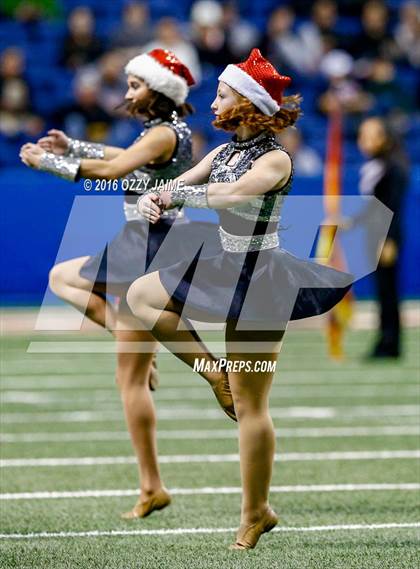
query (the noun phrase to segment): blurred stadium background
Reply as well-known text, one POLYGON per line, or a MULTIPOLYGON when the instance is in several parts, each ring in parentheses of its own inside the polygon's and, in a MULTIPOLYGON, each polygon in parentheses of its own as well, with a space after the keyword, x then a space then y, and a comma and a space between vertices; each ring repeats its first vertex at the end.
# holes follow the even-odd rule
MULTIPOLYGON (((218 72, 228 62, 244 59, 251 47, 259 46, 278 68, 294 77, 293 90, 303 94, 305 115, 296 134, 287 134, 284 141, 296 158, 295 195, 322 195, 329 89, 338 89, 345 104, 343 194, 357 194, 359 171, 363 159, 356 146, 357 124, 370 113, 389 117, 403 139, 411 164, 411 180, 405 203, 401 285, 403 297, 411 299, 405 312, 404 359, 371 363, 362 359, 374 337, 372 312, 358 306, 353 329, 346 336, 346 359, 342 362, 328 360, 325 340, 318 330, 296 328, 286 336, 271 400, 281 459, 274 469, 272 503, 282 516, 281 533, 264 537, 258 549, 241 559, 241 569, 285 567, 289 569, 411 569, 416 567, 418 515, 415 498, 420 488, 415 463, 418 453, 419 302, 420 288, 420 113, 420 19, 417 1, 295 0, 289 4, 272 0, 226 2, 87 0, 0 0, 0 160, 2 348, 1 355, 1 528, 2 568, 50 567, 55 568, 238 568, 238 557, 227 549, 239 518, 239 474, 235 425, 227 422, 198 378, 172 356, 159 354, 161 385, 156 393, 159 421, 158 437, 164 479, 176 498, 173 507, 133 525, 119 519, 119 513, 132 506, 137 494, 137 475, 114 378, 115 356, 109 334, 90 328, 90 334, 57 333, 62 322, 52 321, 51 332, 34 333, 35 318, 47 287, 48 270, 55 262, 75 196, 86 195, 81 184, 72 184, 23 167, 18 155, 21 144, 38 139, 49 127, 61 128, 72 136, 126 146, 136 137, 140 126, 113 111, 124 95, 123 64, 134 54, 157 44, 171 49, 191 66, 198 84, 189 98, 198 112, 189 119, 194 131, 195 160, 227 137, 211 127, 209 106, 214 95, 218 72), (341 50, 328 68, 324 57, 335 48, 341 50), (187 532, 196 527, 207 528, 202 535, 187 532)), ((111 217, 91 216, 71 243, 75 254, 93 253, 122 226, 122 211, 116 209, 111 217)), ((356 299, 368 299, 373 294, 370 277, 356 284, 356 299)))

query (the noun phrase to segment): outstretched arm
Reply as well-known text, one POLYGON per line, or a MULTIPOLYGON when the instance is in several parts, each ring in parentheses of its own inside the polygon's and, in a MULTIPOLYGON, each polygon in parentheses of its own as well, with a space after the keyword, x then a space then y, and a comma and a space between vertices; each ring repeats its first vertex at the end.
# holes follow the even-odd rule
POLYGON ((93 159, 85 159, 66 157, 58 157, 45 151, 38 145, 28 144, 22 147, 20 154, 22 161, 28 166, 53 173, 73 180, 77 177, 109 179, 117 179, 151 162, 164 162, 170 158, 175 148, 176 142, 176 136, 171 128, 164 126, 158 126, 151 130, 139 141, 109 160, 93 159))
POLYGON ((109 146, 104 144, 75 139, 68 136, 63 131, 56 129, 50 129, 47 134, 36 142, 45 152, 50 152, 58 156, 71 156, 81 158, 98 158, 106 160, 110 160, 118 156, 124 149, 119 147, 109 146))
POLYGON ((117 179, 126 175, 134 170, 154 161, 160 161, 164 162, 172 156, 176 143, 176 136, 173 130, 166 126, 157 126, 149 132, 137 142, 111 160, 103 161, 92 159, 86 159, 81 161, 79 173, 79 177, 90 178, 117 179))
POLYGON ((291 174, 291 159, 284 151, 274 150, 257 159, 252 168, 235 182, 229 183, 215 183, 200 185, 181 186, 174 188, 171 192, 165 191, 158 195, 150 195, 148 201, 142 199, 139 205, 141 213, 145 218, 154 223, 159 219, 162 209, 185 205, 189 207, 223 209, 239 205, 247 202, 257 196, 284 186, 291 174))

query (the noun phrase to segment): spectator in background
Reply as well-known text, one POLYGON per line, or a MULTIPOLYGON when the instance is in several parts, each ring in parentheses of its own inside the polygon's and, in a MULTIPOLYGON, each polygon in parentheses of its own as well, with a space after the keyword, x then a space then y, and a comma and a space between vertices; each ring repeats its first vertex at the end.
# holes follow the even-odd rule
POLYGON ((245 20, 240 17, 236 3, 232 0, 223 4, 223 25, 226 35, 228 48, 235 59, 239 61, 247 57, 252 48, 259 43, 259 34, 258 30, 249 20, 245 20))
POLYGON ((313 47, 306 29, 301 27, 296 32, 294 31, 295 17, 293 9, 289 5, 285 5, 278 8, 271 14, 267 26, 267 30, 261 46, 261 51, 272 61, 274 66, 278 68, 286 75, 293 75, 296 80, 301 76, 310 75, 314 75, 318 69, 321 54, 324 50, 323 44, 318 45, 317 50, 313 52, 313 47))
POLYGON ((112 48, 120 48, 141 47, 152 40, 152 33, 149 18, 149 10, 147 4, 143 2, 138 2, 133 0, 126 3, 123 10, 121 23, 112 35, 111 44, 112 48))
POLYGON ((27 85, 23 82, 17 79, 12 79, 5 84, 1 90, 0 105, 0 133, 6 137, 11 138, 23 135, 32 138, 39 136, 44 128, 44 123, 42 119, 31 111, 29 100, 29 90, 27 85))
POLYGON ((143 46, 143 50, 147 52, 157 48, 167 49, 173 52, 189 69, 196 83, 199 83, 201 76, 201 71, 199 58, 196 50, 193 44, 185 39, 182 35, 179 24, 174 18, 167 17, 158 21, 155 30, 155 38, 149 43, 143 46))
POLYGON ((316 28, 319 34, 324 37, 326 36, 330 38, 334 45, 337 48, 340 41, 340 38, 336 30, 336 26, 338 17, 338 13, 337 2, 334 0, 318 0, 313 4, 311 16, 311 22, 316 28))
POLYGON ((323 171, 323 163, 321 158, 317 152, 312 148, 305 144, 304 144, 301 131, 296 128, 290 127, 280 133, 276 138, 286 149, 290 154, 293 159, 294 171, 297 176, 307 177, 320 176, 323 171))
POLYGON ((223 11, 221 6, 218 2, 211 0, 200 0, 193 5, 191 12, 192 38, 198 53, 201 64, 209 64, 218 67, 223 67, 227 61, 234 60, 234 55, 230 49, 226 32, 223 26, 223 11))
POLYGON ((26 83, 24 76, 25 68, 25 59, 22 50, 17 47, 10 47, 2 52, 0 56, 0 88, 3 88, 4 84, 11 80, 19 80, 26 83))
POLYGON ((380 253, 378 267, 374 274, 380 313, 380 320, 377 341, 370 355, 373 358, 399 357, 401 352, 400 339, 400 322, 398 280, 398 261, 403 238, 402 231, 402 213, 404 197, 409 180, 407 161, 392 132, 383 118, 372 117, 365 120, 360 126, 358 140, 359 147, 368 160, 361 169, 360 190, 362 194, 374 196, 392 210, 394 214, 388 234, 383 246, 378 234, 382 237, 382 215, 368 206, 357 216, 344 222, 344 227, 348 228, 363 222, 367 232, 368 252, 376 262, 380 253))
POLYGON ((320 97, 318 101, 319 108, 325 115, 338 110, 350 114, 358 114, 368 111, 372 105, 373 100, 352 77, 353 65, 353 58, 343 50, 331 50, 323 59, 320 66, 321 71, 329 82, 327 89, 320 97))
POLYGON ((413 1, 408 1, 403 4, 400 9, 400 20, 397 26, 394 34, 394 38, 400 54, 405 57, 409 64, 416 68, 420 68, 420 6, 419 2, 413 1))
POLYGON ((60 12, 57 0, 1 0, 1 13, 22 22, 28 21, 28 19, 49 18, 53 18, 58 16, 60 12))
POLYGON ((348 39, 346 50, 356 59, 362 58, 371 59, 380 56, 389 57, 393 57, 396 51, 394 42, 389 30, 389 12, 385 3, 381 0, 370 0, 363 5, 361 17, 362 33, 357 37, 348 39))
POLYGON ((71 138, 88 139, 94 142, 102 142, 106 141, 113 119, 100 103, 100 81, 97 74, 88 70, 80 75, 76 80, 75 87, 75 100, 74 104, 58 111, 53 117, 53 122, 58 125, 58 128, 63 129, 71 138))
MULTIPOLYGON (((110 115, 116 114, 116 107, 120 104, 126 90, 125 76, 121 72, 124 62, 123 57, 118 51, 111 51, 104 54, 100 59, 98 63, 99 85, 98 104, 110 115)), ((123 114, 121 110, 121 115, 123 114)))
POLYGON ((376 114, 380 115, 399 114, 407 114, 411 109, 413 97, 411 93, 404 92, 396 78, 396 65, 391 61, 382 57, 378 57, 372 61, 365 85, 366 91, 373 96, 373 104, 372 111, 376 114))
POLYGON ((74 9, 70 14, 68 20, 68 34, 64 41, 61 60, 62 64, 71 69, 75 70, 97 59, 102 52, 102 48, 101 43, 95 34, 95 20, 91 9, 85 6, 81 6, 74 9))
POLYGON ((37 3, 30 1, 24 1, 18 3, 14 12, 14 17, 20 24, 22 29, 25 30, 25 39, 29 42, 38 42, 42 36, 41 27, 42 18, 45 18, 44 10, 44 6, 41 6, 39 2, 37 3))
POLYGON ((22 135, 33 137, 38 136, 44 127, 43 120, 33 112, 30 96, 30 91, 29 86, 24 77, 25 63, 23 52, 19 48, 11 47, 2 53, 0 59, 0 133, 5 136, 10 138, 22 135))
POLYGON ((299 33, 302 43, 302 48, 304 48, 308 59, 307 70, 313 73, 317 72, 323 56, 330 50, 340 47, 341 40, 335 29, 338 15, 337 5, 334 0, 317 0, 314 4, 312 10, 311 20, 303 23, 299 29, 299 33))

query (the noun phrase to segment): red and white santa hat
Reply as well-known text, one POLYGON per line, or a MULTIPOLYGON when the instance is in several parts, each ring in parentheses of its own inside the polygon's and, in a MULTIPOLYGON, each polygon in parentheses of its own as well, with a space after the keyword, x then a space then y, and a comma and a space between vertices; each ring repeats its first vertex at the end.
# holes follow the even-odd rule
POLYGON ((218 78, 218 79, 226 84, 248 99, 265 115, 271 116, 280 110, 284 90, 291 82, 291 78, 280 74, 277 71, 269 61, 263 57, 258 49, 254 48, 246 61, 238 64, 229 64, 218 78))
POLYGON ((195 82, 187 66, 182 63, 171 51, 158 48, 135 57, 129 61, 125 68, 126 74, 132 74, 144 80, 151 89, 163 94, 173 101, 177 106, 183 104, 187 97, 189 89, 195 82))

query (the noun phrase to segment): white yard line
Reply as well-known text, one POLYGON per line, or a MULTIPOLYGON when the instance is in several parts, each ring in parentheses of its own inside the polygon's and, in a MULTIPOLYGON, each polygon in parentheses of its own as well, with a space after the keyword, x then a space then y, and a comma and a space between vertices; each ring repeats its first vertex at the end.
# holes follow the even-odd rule
MULTIPOLYGON (((415 405, 403 405, 350 406, 334 407, 307 407, 303 406, 283 407, 273 407, 270 411, 272 418, 302 418, 321 419, 359 417, 408 416, 420 416, 419 406, 415 405)), ((48 412, 26 412, 4 413, 0 417, 2 424, 27 423, 87 422, 122 421, 123 417, 122 411, 110 410, 95 411, 83 410, 74 411, 48 412)), ((218 420, 224 417, 223 412, 216 407, 206 409, 183 406, 184 407, 157 408, 159 420, 190 420, 195 419, 218 420)))
MULTIPOLYGON (((394 426, 374 426, 340 427, 298 428, 290 428, 276 429, 276 436, 280 438, 322 438, 387 436, 420 436, 420 425, 396 425, 394 426)), ((0 442, 4 444, 38 443, 53 442, 63 443, 61 442, 122 441, 128 441, 129 437, 127 431, 83 431, 79 432, 59 432, 51 433, 47 432, 31 433, 0 433, 0 442)), ((158 439, 163 440, 192 440, 237 439, 237 429, 198 430, 164 430, 158 431, 158 439)))
MULTIPOLYGON (((283 462, 296 461, 332 461, 347 460, 351 461, 366 460, 411 459, 420 458, 420 450, 382 450, 380 451, 348 451, 326 452, 302 452, 275 454, 275 460, 283 462)), ((27 467, 56 467, 79 466, 136 464, 135 456, 111 456, 99 457, 49 458, 29 458, 4 459, 0 460, 0 468, 27 467)), ((191 455, 164 455, 159 458, 160 464, 191 463, 220 463, 239 462, 239 454, 195 454, 191 455)))
MULTIPOLYGON (((403 384, 391 387, 375 386, 358 386, 356 390, 352 385, 327 386, 308 389, 301 386, 294 388, 274 387, 271 392, 271 398, 296 399, 306 398, 315 399, 331 399, 386 398, 404 397, 411 398, 418 397, 420 393, 420 386, 412 386, 403 384)), ((118 404, 119 400, 116 391, 100 389, 81 394, 76 390, 64 393, 56 390, 35 391, 19 390, 14 389, 1 392, 1 399, 3 404, 23 404, 32 406, 59 405, 82 405, 87 399, 91 403, 101 403, 118 404)), ((175 389, 167 388, 159 389, 155 395, 156 401, 208 401, 212 396, 211 391, 205 385, 204 388, 194 387, 187 389, 175 389)))
MULTIPOLYGON (((98 390, 106 392, 115 392, 116 387, 113 381, 114 373, 108 371, 103 374, 87 374, 82 369, 71 375, 46 374, 40 375, 25 375, 13 376, 3 373, 3 377, 0 381, 0 390, 31 390, 44 391, 81 390, 85 391, 98 390), (95 378, 93 384, 91 378, 95 378)), ((335 372, 330 380, 324 377, 321 381, 318 376, 311 380, 312 371, 292 370, 278 368, 279 378, 273 388, 294 387, 300 388, 304 386, 336 387, 360 385, 365 387, 387 385, 402 386, 418 386, 415 375, 415 370, 398 369, 398 377, 372 377, 373 370, 371 370, 370 375, 365 378, 352 377, 343 379, 343 371, 351 371, 355 377, 361 370, 340 370, 339 375, 335 369, 329 369, 318 372, 328 376, 328 372, 335 372), (414 377, 407 381, 407 375, 411 371, 414 377)), ((173 379, 173 375, 186 375, 181 372, 172 372, 164 370, 161 374, 164 381, 159 387, 159 391, 173 390, 190 388, 208 390, 208 385, 200 384, 200 380, 194 377, 189 380, 180 381, 173 379)))
MULTIPOLYGON (((401 484, 387 483, 379 484, 351 484, 317 485, 275 486, 270 487, 270 493, 308 493, 341 492, 380 491, 416 491, 420 490, 420 484, 416 483, 405 483, 401 484)), ((94 490, 51 492, 47 491, 43 492, 7 493, 0 494, 0 500, 6 501, 21 500, 67 499, 117 497, 138 496, 139 489, 117 490, 94 490)), ((172 495, 214 495, 221 494, 226 495, 242 493, 242 487, 203 487, 201 488, 173 488, 169 490, 172 495)))
MULTIPOLYGON (((26 352, 28 354, 115 354, 119 351, 123 350, 127 353, 150 353, 154 348, 153 344, 149 342, 119 342, 118 347, 116 342, 112 340, 99 341, 98 340, 69 340, 63 341, 49 340, 31 341, 28 346, 26 352)), ((215 354, 224 354, 226 348, 224 340, 220 339, 205 338, 206 345, 211 352, 215 354)), ((303 339, 300 346, 308 352, 318 356, 319 342, 307 342, 303 339)), ((174 351, 194 352, 192 348, 184 342, 181 341, 172 343, 174 351)), ((265 342, 256 342, 250 347, 247 346, 247 353, 254 352, 261 352, 265 346, 265 342)), ((163 355, 170 353, 164 346, 160 346, 160 354, 163 355)), ((359 345, 362 343, 355 341, 351 345, 359 345)), ((289 351, 293 346, 289 345, 286 349, 289 351)))
MULTIPOLYGON (((231 533, 236 532, 238 528, 173 528, 175 529, 137 530, 110 530, 104 531, 96 530, 84 532, 47 532, 20 534, 0 534, 0 539, 27 539, 50 538, 72 538, 85 537, 90 538, 105 537, 146 536, 181 535, 210 534, 231 533)), ((323 526, 289 527, 276 527, 272 531, 278 533, 295 532, 299 533, 306 532, 343 531, 398 529, 414 529, 420 527, 420 522, 411 522, 406 523, 361 524, 350 524, 323 526)))

